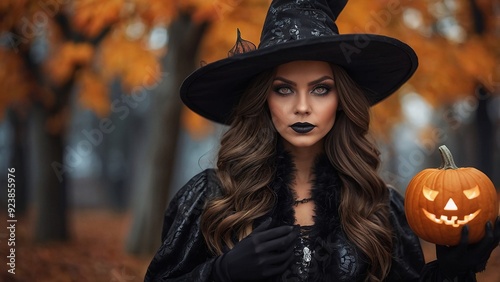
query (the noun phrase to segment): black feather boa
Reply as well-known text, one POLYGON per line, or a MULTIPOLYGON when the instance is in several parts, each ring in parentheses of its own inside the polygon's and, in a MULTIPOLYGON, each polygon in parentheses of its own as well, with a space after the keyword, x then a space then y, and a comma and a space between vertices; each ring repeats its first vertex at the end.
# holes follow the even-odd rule
MULTIPOLYGON (((314 217, 314 224, 309 235, 314 240, 314 258, 310 267, 310 276, 308 281, 335 281, 342 278, 364 277, 367 265, 362 261, 364 256, 347 238, 341 227, 339 212, 339 206, 342 186, 338 173, 331 164, 327 156, 323 154, 317 157, 313 169, 314 179, 312 185, 312 198, 315 204, 314 217), (337 265, 341 271, 332 271, 331 265, 337 265)), ((276 204, 267 216, 273 217, 274 226, 295 224, 295 213, 293 207, 295 196, 292 186, 296 169, 290 153, 279 149, 276 158, 276 172, 274 180, 270 185, 276 196, 276 204)), ((294 271, 292 269, 283 280, 292 281, 294 271)))
MULTIPOLYGON (((312 198, 315 203, 315 217, 314 215, 315 226, 322 227, 317 230, 319 237, 325 237, 336 230, 329 227, 338 226, 339 220, 339 215, 338 208, 340 200, 341 188, 341 183, 337 171, 334 169, 326 155, 321 155, 316 158, 313 173, 315 177, 312 186, 312 198)), ((292 159, 291 154, 286 151, 281 151, 276 158, 276 174, 274 180, 270 186, 275 193, 278 200, 270 215, 278 225, 293 225, 295 221, 295 215, 293 205, 295 194, 291 187, 293 183, 296 169, 292 159)))

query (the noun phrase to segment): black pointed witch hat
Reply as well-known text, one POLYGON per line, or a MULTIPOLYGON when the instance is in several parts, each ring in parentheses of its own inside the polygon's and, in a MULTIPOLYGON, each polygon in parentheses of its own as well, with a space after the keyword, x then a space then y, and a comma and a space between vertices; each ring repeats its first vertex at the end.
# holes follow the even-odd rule
POLYGON ((291 61, 304 60, 325 61, 343 67, 348 73, 363 89, 371 105, 378 103, 401 87, 414 73, 418 64, 417 56, 411 47, 396 39, 386 36, 370 34, 339 34, 335 21, 348 0, 273 0, 264 23, 259 47, 252 50, 252 44, 244 41, 239 37, 230 57, 206 65, 197 70, 185 79, 180 90, 181 99, 190 109, 204 117, 219 123, 229 124, 231 112, 251 79, 261 72, 291 61))

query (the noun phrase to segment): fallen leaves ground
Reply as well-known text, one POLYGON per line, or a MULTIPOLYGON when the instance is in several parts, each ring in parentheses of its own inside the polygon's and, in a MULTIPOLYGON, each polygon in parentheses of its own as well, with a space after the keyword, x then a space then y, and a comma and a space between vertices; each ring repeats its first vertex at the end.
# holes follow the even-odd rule
MULTIPOLYGON (((143 281, 144 274, 151 257, 138 258, 125 252, 124 243, 129 229, 131 218, 128 214, 120 214, 107 211, 88 210, 90 211, 75 211, 70 215, 71 225, 71 240, 67 242, 36 245, 32 242, 32 216, 18 219, 18 227, 16 231, 16 275, 7 272, 6 264, 2 263, 2 271, 0 275, 0 281, 81 282, 124 282, 143 281)), ((2 239, 1 251, 3 259, 7 243, 2 239)))
MULTIPOLYGON (((16 231, 16 275, 9 274, 5 262, 1 265, 0 281, 81 282, 128 282, 143 281, 144 274, 151 257, 138 258, 126 253, 124 249, 124 243, 129 230, 131 219, 130 215, 99 210, 88 210, 84 211, 73 211, 70 216, 72 240, 64 243, 54 243, 43 245, 35 245, 32 241, 32 215, 19 219, 16 231)), ((486 271, 478 275, 478 281, 485 282, 500 282, 500 248, 497 248, 490 259, 486 271)), ((424 242, 423 249, 427 260, 434 260, 434 246, 424 242)), ((2 261, 5 261, 5 256, 7 252, 6 233, 1 233, 1 246, 0 246, 2 261)))

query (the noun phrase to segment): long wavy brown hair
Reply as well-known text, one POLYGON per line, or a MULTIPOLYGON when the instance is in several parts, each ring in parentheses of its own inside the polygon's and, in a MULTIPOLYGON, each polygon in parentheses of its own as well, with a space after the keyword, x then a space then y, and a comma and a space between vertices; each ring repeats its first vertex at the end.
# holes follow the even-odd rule
MULTIPOLYGON (((275 172, 274 162, 278 137, 271 120, 267 103, 267 98, 274 76, 274 71, 268 71, 259 75, 252 81, 236 106, 231 125, 222 138, 217 163, 217 175, 222 188, 222 196, 207 203, 201 219, 201 229, 208 246, 215 254, 222 254, 224 245, 232 249, 234 239, 241 240, 251 232, 253 221, 269 212, 275 202, 275 195, 268 186, 273 179, 275 172)), ((331 65, 342 110, 337 112, 335 124, 325 138, 325 152, 333 166, 338 170, 342 183, 342 190, 339 211, 342 227, 348 237, 364 254, 369 259, 370 265, 366 281, 381 281, 387 276, 391 265, 392 236, 389 219, 388 192, 386 185, 377 174, 379 163, 379 152, 367 136, 370 118, 370 106, 361 89, 340 66, 331 65)))

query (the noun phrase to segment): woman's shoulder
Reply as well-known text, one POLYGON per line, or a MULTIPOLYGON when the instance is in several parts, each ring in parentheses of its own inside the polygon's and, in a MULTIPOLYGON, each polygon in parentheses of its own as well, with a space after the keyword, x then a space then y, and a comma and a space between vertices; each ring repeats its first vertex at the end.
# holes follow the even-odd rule
POLYGON ((391 185, 387 185, 387 187, 389 191, 389 196, 391 207, 392 208, 393 206, 397 208, 403 208, 404 210, 404 196, 403 196, 401 191, 398 190, 398 189, 391 185))
POLYGON ((411 241, 411 245, 419 246, 418 239, 409 226, 407 222, 404 205, 404 197, 402 193, 398 190, 392 186, 388 186, 390 196, 390 219, 392 223, 394 231, 400 235, 398 236, 405 236, 407 241, 411 241))
POLYGON ((186 202, 203 199, 207 197, 213 197, 219 195, 221 190, 215 169, 209 168, 211 169, 206 169, 200 172, 194 176, 177 192, 176 196, 171 200, 178 202, 186 202))
POLYGON ((390 220, 392 225, 393 237, 393 259, 390 274, 386 281, 415 281, 418 279, 420 270, 423 268, 424 262, 424 258, 420 244, 420 240, 412 231, 407 222, 404 207, 404 194, 395 187, 388 185, 390 202, 390 220))
POLYGON ((212 168, 208 168, 200 172, 195 175, 186 183, 182 189, 195 189, 212 188, 216 186, 218 187, 218 179, 216 175, 216 170, 212 168))
POLYGON ((389 192, 389 201, 390 201, 389 205, 390 211, 392 218, 393 218, 400 222, 406 223, 406 218, 404 206, 404 197, 402 193, 397 189, 393 186, 389 185, 387 185, 389 192))

